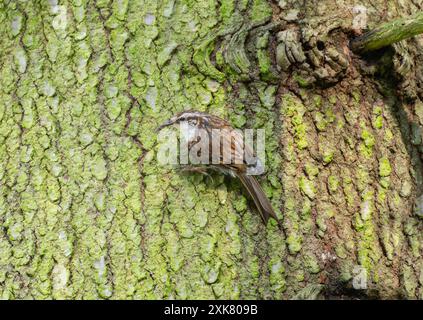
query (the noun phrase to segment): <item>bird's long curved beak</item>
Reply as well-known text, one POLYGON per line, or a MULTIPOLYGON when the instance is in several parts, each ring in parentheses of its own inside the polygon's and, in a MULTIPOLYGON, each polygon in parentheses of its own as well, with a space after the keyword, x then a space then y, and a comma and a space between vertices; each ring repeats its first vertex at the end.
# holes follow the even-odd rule
POLYGON ((175 123, 175 120, 172 118, 168 120, 161 124, 156 130, 156 132, 158 132, 162 130, 162 129, 175 123))

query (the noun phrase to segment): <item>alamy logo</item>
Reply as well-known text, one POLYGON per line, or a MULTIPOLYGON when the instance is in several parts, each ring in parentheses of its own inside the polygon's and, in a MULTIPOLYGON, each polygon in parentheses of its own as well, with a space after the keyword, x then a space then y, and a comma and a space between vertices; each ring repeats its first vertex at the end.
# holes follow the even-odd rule
POLYGON ((363 266, 357 265, 355 267, 354 265, 353 273, 354 275, 352 283, 354 289, 359 290, 363 290, 367 289, 367 271, 363 266))
POLYGON ((67 10, 66 6, 60 5, 53 5, 51 10, 56 15, 52 21, 52 25, 55 30, 65 30, 67 26, 67 10))

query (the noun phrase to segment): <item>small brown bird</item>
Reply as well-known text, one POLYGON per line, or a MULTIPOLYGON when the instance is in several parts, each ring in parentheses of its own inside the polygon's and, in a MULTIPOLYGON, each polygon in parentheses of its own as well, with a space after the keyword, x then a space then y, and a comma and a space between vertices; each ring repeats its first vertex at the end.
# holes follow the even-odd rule
MULTIPOLYGON (((190 110, 182 112, 177 114, 159 126, 157 130, 159 131, 168 126, 184 124, 183 128, 189 132, 183 132, 188 138, 187 144, 190 151, 201 139, 199 133, 201 131, 206 132, 209 138, 209 147, 206 149, 208 153, 207 157, 210 161, 206 167, 220 171, 233 177, 239 178, 249 194, 252 198, 265 224, 266 224, 270 216, 279 223, 278 219, 271 205, 269 200, 264 193, 260 185, 254 176, 248 174, 249 170, 254 167, 262 169, 262 165, 258 158, 254 157, 254 154, 249 145, 245 144, 242 133, 238 130, 234 129, 229 122, 216 116, 202 112, 190 110), (224 132, 218 137, 222 140, 217 151, 212 145, 212 140, 216 138, 215 131, 224 132), (224 155, 226 153, 232 155, 229 163, 224 155), (245 159, 255 159, 253 163, 248 163, 245 159), (230 146, 231 150, 227 150, 230 146)), ((202 171, 194 169, 202 168, 197 165, 193 165, 194 171, 202 171)), ((264 169, 259 171, 264 172, 264 169)))

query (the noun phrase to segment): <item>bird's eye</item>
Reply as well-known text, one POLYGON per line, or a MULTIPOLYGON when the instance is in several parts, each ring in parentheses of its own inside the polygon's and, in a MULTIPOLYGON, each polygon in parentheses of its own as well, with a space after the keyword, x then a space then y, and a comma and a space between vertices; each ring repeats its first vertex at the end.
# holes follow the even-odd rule
POLYGON ((198 125, 197 124, 197 119, 193 118, 192 118, 188 120, 189 125, 194 126, 198 125))

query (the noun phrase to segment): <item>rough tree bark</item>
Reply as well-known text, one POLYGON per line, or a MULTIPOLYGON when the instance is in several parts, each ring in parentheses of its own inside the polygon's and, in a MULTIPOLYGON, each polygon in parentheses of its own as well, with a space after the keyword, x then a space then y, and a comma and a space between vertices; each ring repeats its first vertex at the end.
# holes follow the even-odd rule
POLYGON ((0 3, 0 290, 1 298, 183 298, 263 298, 270 299, 332 297, 343 298, 423 298, 422 227, 422 206, 417 202, 422 192, 423 38, 419 36, 363 56, 352 54, 348 41, 383 22, 423 10, 423 1, 347 0, 340 1, 190 0, 103 0, 43 1, 5 0, 0 3), (267 173, 259 179, 283 224, 282 233, 272 221, 265 227, 238 182, 213 173, 213 180, 198 174, 184 175, 157 165, 156 125, 185 107, 203 110, 228 118, 236 127, 266 128, 267 173), (354 290, 353 282, 367 273, 367 289, 354 290))

